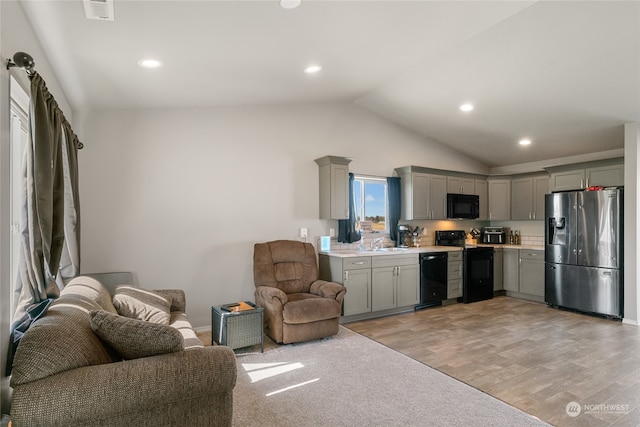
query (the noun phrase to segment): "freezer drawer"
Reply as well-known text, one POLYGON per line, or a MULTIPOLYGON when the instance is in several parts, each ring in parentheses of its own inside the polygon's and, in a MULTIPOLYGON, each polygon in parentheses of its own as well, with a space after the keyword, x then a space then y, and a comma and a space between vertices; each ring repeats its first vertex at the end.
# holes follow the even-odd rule
POLYGON ((613 269, 546 263, 545 268, 545 302, 551 305, 620 318, 623 316, 623 298, 622 275, 620 270, 613 269))

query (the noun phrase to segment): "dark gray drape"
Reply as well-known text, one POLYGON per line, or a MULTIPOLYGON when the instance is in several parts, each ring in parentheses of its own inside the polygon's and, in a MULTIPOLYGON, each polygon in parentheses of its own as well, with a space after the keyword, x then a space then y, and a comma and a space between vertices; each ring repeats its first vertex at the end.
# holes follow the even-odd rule
MULTIPOLYGON (((34 317, 28 313, 38 312, 38 306, 48 305, 47 300, 58 297, 64 285, 64 279, 76 276, 79 272, 79 251, 80 229, 77 152, 81 145, 40 75, 36 73, 30 76, 31 82, 29 121, 30 134, 26 149, 23 171, 24 204, 22 208, 21 229, 21 249, 17 279, 14 289, 15 303, 12 332, 18 327, 26 329, 34 317)), ((21 334, 13 334, 15 340, 21 334)))
POLYGON ((349 173, 349 218, 345 220, 338 220, 338 242, 345 243, 351 243, 359 241, 361 238, 361 233, 355 229, 357 219, 355 213, 354 181, 355 177, 353 173, 349 173))
POLYGON ((388 208, 389 212, 388 224, 390 233, 390 239, 397 243, 397 227, 401 214, 401 178, 397 177, 387 177, 388 208))

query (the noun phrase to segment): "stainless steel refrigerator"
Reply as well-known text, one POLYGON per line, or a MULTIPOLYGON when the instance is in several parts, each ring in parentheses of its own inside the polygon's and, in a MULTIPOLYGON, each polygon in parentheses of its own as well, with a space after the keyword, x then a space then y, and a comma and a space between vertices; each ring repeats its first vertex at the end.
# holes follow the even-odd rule
POLYGON ((623 318, 623 189, 606 189, 598 191, 583 191, 556 193, 545 195, 545 302, 551 305, 618 318, 623 318))

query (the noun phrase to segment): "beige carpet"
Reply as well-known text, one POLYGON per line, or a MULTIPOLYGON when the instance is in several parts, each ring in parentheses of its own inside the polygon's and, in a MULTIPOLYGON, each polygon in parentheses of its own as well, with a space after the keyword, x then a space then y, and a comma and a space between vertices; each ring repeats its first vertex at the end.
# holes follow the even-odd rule
POLYGON ((234 426, 451 426, 546 426, 547 424, 494 398, 425 365, 341 326, 338 336, 307 343, 279 346, 267 340, 264 353, 259 353, 259 346, 237 350, 238 379, 234 394, 234 426))

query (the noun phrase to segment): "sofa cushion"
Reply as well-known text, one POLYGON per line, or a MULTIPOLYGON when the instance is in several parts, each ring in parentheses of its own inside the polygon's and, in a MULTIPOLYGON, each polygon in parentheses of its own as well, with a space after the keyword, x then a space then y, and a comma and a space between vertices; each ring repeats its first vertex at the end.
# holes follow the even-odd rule
POLYGON ((89 313, 91 327, 98 336, 121 355, 125 359, 133 359, 180 351, 184 349, 184 341, 183 336, 175 327, 116 315, 100 310, 89 313))
POLYGON ((289 302, 284 305, 283 318, 284 322, 288 324, 298 324, 307 323, 335 318, 339 318, 341 314, 341 305, 336 300, 320 297, 312 294, 304 293, 288 294, 289 302))
POLYGON ((34 381, 66 371, 80 367, 110 363, 114 361, 114 356, 92 330, 87 313, 92 310, 102 310, 101 306, 84 295, 80 295, 69 289, 65 288, 60 297, 52 303, 47 312, 43 317, 34 322, 26 332, 16 350, 11 378, 11 387, 34 381))
POLYGON ((170 320, 171 299, 168 295, 149 290, 127 286, 121 286, 117 288, 113 297, 113 304, 120 315, 135 319, 161 324, 168 325, 170 320))

